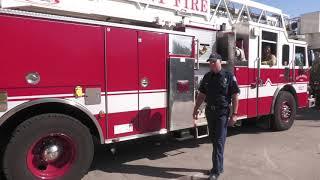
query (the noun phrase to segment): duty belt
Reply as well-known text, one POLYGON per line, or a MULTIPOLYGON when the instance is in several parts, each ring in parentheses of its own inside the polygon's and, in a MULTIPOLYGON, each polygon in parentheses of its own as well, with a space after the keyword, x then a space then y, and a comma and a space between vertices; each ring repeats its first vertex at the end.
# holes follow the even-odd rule
POLYGON ((211 110, 214 111, 219 110, 224 108, 226 108, 222 106, 208 105, 206 107, 211 110))

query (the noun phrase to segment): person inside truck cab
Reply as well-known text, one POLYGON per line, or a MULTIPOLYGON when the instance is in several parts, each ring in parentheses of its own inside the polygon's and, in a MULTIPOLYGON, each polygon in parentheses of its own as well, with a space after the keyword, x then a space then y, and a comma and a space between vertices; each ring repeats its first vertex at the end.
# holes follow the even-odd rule
POLYGON ((304 66, 304 55, 301 53, 296 53, 295 56, 295 65, 298 66, 304 66))
POLYGON ((244 40, 240 38, 241 39, 237 39, 236 44, 236 53, 235 51, 236 60, 239 62, 243 62, 248 60, 246 60, 245 51, 244 44, 244 40))
POLYGON ((267 46, 264 48, 262 60, 261 64, 264 65, 268 65, 272 66, 276 65, 277 60, 275 55, 273 53, 272 55, 271 47, 269 46, 267 46))

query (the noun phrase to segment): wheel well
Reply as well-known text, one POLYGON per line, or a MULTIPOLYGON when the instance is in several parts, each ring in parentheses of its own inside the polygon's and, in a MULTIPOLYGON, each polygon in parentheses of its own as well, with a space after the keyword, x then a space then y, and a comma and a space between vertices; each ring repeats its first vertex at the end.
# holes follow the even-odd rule
POLYGON ((280 91, 286 91, 290 93, 294 96, 296 103, 297 107, 298 105, 298 98, 295 90, 293 86, 287 85, 283 87, 280 91))
POLYGON ((75 118, 88 127, 93 137, 99 142, 101 141, 99 131, 94 123, 90 117, 84 112, 77 108, 70 105, 56 102, 48 102, 50 103, 45 103, 37 104, 21 110, 16 113, 9 118, 1 125, 0 130, 0 135, 1 139, 5 141, 1 143, 6 143, 10 138, 15 128, 20 124, 26 120, 34 116, 47 113, 59 113, 71 116, 75 118))
POLYGON ((285 86, 276 93, 276 96, 274 96, 275 98, 274 97, 271 110, 271 114, 274 114, 274 110, 276 101, 280 92, 284 92, 282 91, 288 92, 293 95, 294 98, 296 102, 296 106, 298 107, 298 98, 295 90, 293 86, 289 85, 287 85, 285 86))

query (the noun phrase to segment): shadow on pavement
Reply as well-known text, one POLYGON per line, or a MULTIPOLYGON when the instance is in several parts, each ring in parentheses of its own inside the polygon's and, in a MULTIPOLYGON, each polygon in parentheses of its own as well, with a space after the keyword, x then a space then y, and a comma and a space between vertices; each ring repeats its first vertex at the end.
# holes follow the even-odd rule
POLYGON ((296 120, 308 121, 311 120, 316 121, 320 121, 320 110, 319 110, 315 108, 311 108, 309 109, 304 109, 298 110, 296 120))
POLYGON ((194 140, 190 140, 179 142, 171 140, 163 140, 160 145, 156 145, 158 141, 154 141, 154 139, 145 139, 137 140, 134 142, 129 142, 120 144, 116 147, 118 147, 117 153, 114 157, 106 146, 100 145, 98 146, 93 165, 91 170, 98 170, 110 173, 138 174, 145 176, 162 178, 169 179, 175 179, 184 176, 178 172, 187 172, 204 173, 207 171, 203 169, 190 169, 175 167, 157 167, 145 165, 135 165, 127 164, 133 161, 146 158, 150 160, 155 160, 178 155, 185 153, 181 148, 196 148, 203 144, 209 143, 209 139, 205 138, 204 139, 194 140))
MULTIPOLYGON (((186 153, 184 150, 186 148, 198 148, 202 144, 209 144, 210 142, 209 138, 197 139, 193 139, 180 142, 169 138, 162 140, 160 145, 155 145, 157 144, 154 138, 146 138, 128 142, 121 143, 117 145, 117 154, 113 156, 108 147, 103 145, 98 145, 94 161, 91 170, 97 170, 112 173, 135 174, 145 176, 161 178, 166 179, 171 179, 184 178, 183 172, 206 173, 208 170, 200 169, 190 169, 175 167, 157 167, 145 165, 134 165, 130 164, 131 161, 135 161, 140 159, 144 159, 155 160, 165 158, 171 156, 175 156, 186 153)), ((270 132, 269 130, 265 130, 257 127, 252 124, 250 124, 243 127, 236 128, 232 128, 228 129, 228 136, 232 136, 240 134, 254 134, 259 133, 270 132)), ((185 162, 188 163, 198 163, 196 162, 185 162)))

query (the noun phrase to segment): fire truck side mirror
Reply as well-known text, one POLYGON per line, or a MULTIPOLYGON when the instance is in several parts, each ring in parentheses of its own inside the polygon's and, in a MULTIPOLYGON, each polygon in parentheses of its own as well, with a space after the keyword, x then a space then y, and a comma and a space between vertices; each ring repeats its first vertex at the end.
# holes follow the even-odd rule
POLYGON ((312 66, 314 61, 315 61, 315 54, 313 50, 308 50, 308 54, 309 66, 310 68, 312 66))

